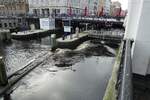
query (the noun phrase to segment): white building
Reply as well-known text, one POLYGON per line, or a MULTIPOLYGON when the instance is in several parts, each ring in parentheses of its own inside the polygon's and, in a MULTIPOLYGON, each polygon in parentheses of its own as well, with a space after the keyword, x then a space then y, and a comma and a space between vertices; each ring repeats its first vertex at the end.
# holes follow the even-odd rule
POLYGON ((103 11, 105 15, 110 15, 111 4, 111 0, 104 0, 104 8, 103 6, 104 10, 105 11, 103 11))
POLYGON ((110 15, 111 5, 111 0, 99 0, 98 5, 98 15, 110 15), (102 13, 104 14, 101 14, 102 13))
POLYGON ((23 25, 25 26, 26 24, 25 19, 21 17, 24 16, 28 13, 28 1, 26 0, 0 0, 0 28, 9 29, 15 28, 19 26, 23 25))
POLYGON ((85 5, 85 2, 88 0, 30 0, 28 1, 29 3, 29 13, 32 14, 46 16, 55 15, 64 14, 68 14, 70 12, 73 14, 81 14, 84 9, 85 5))
POLYGON ((88 11, 89 15, 97 15, 98 10, 98 6, 99 0, 88 0, 88 8, 89 10, 88 11))

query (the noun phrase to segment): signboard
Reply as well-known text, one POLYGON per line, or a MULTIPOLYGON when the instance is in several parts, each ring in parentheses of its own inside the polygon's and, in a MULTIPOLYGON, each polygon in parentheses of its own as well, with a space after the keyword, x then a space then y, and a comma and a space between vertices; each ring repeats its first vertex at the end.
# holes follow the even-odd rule
POLYGON ((40 18, 40 29, 44 29, 48 30, 55 29, 55 19, 49 18, 40 18))
POLYGON ((71 33, 71 26, 64 26, 64 32, 68 32, 71 33))

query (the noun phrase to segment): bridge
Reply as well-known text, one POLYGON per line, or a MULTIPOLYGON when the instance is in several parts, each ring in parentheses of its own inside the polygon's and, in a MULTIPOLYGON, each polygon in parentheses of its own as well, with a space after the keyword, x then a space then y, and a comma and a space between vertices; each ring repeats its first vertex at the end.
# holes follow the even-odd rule
MULTIPOLYGON (((115 27, 113 28, 117 27, 121 27, 122 29, 123 25, 124 19, 123 17, 104 17, 88 16, 57 16, 53 18, 56 20, 56 25, 58 24, 57 21, 68 20, 69 22, 69 20, 71 21, 71 25, 75 28, 76 27, 80 27, 78 26, 83 27, 81 26, 85 27, 87 24, 89 28, 90 27, 94 27, 96 29, 107 27, 115 27)), ((38 19, 41 18, 47 18, 49 17, 39 16, 27 16, 25 17, 29 22, 29 23, 31 22, 35 24, 35 26, 38 22, 39 24, 38 19)))
POLYGON ((109 27, 123 27, 124 19, 125 18, 121 18, 115 17, 117 18, 113 17, 114 18, 108 17, 94 17, 88 16, 90 17, 86 16, 69 16, 71 17, 67 16, 65 17, 57 17, 54 19, 59 20, 64 20, 68 19, 69 20, 73 23, 75 23, 72 25, 76 24, 79 25, 80 23, 84 23, 88 25, 89 24, 94 25, 98 25, 96 26, 100 25, 102 28, 103 26, 106 27, 104 26, 109 27))
POLYGON ((65 17, 56 17, 56 19, 69 19, 77 21, 81 21, 86 22, 86 21, 99 22, 105 21, 106 22, 113 22, 120 23, 118 22, 123 23, 124 22, 124 18, 114 18, 116 17, 113 18, 109 17, 111 18, 103 17, 98 17, 94 16, 96 17, 92 17, 88 16, 90 17, 84 16, 69 16, 71 17, 67 16, 65 17))

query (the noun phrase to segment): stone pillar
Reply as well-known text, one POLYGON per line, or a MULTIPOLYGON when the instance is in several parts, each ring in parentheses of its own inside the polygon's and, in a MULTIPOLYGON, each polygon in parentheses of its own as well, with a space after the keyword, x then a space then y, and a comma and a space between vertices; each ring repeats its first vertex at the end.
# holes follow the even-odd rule
POLYGON ((1 86, 6 85, 7 85, 8 82, 7 77, 5 66, 3 62, 3 58, 1 56, 0 58, 0 85, 3 85, 1 86))
POLYGON ((31 31, 34 31, 36 29, 34 24, 32 24, 30 25, 31 31))
POLYGON ((129 12, 127 24, 126 33, 126 38, 130 38, 134 39, 134 41, 132 49, 132 59, 133 73, 139 74, 141 75, 145 75, 150 74, 150 26, 150 11, 149 9, 150 5, 150 1, 148 0, 132 0, 132 3, 130 0, 129 7, 129 12))
POLYGON ((52 34, 51 37, 50 42, 51 40, 51 45, 52 49, 56 48, 56 34, 52 34))
POLYGON ((76 27, 76 32, 75 32, 78 39, 79 37, 79 27, 76 27))
POLYGON ((11 33, 9 32, 6 33, 7 41, 11 41, 11 33))
POLYGON ((141 12, 142 8, 141 10, 142 4, 142 0, 129 0, 128 3, 128 14, 126 20, 127 18, 126 27, 125 38, 134 39, 135 41, 136 36, 136 32, 138 27, 139 21, 138 21, 140 18, 141 12))
POLYGON ((88 23, 86 23, 86 32, 88 29, 88 23))

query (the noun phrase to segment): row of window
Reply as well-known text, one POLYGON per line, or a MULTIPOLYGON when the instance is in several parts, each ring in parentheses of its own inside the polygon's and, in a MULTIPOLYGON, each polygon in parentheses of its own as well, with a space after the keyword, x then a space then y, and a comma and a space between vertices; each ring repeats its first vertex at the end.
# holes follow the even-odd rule
MULTIPOLYGON (((50 15, 50 9, 46 8, 48 9, 40 9, 42 10, 38 9, 33 9, 33 14, 38 15, 42 14, 43 15, 50 15)), ((70 9, 72 10, 68 9, 66 9, 68 10, 64 12, 66 13, 79 14, 81 11, 78 9, 70 9)), ((51 12, 52 10, 51 14, 61 14, 61 10, 59 9, 52 9, 51 12)))
POLYGON ((3 8, 0 8, 0 10, 20 10, 24 9, 22 5, 17 5, 19 6, 13 5, 15 6, 7 6, 3 8))
POLYGON ((5 28, 12 27, 16 27, 16 23, 15 22, 13 23, 2 23, 4 24, 0 23, 0 28, 5 27, 5 28))

